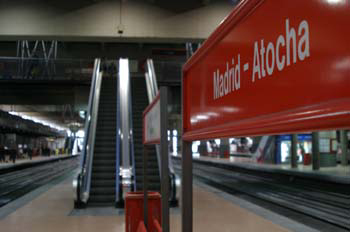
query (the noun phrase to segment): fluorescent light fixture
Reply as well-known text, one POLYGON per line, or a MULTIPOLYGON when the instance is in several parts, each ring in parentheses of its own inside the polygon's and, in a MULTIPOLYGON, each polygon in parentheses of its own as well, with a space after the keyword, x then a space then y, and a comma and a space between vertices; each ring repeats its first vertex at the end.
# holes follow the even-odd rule
POLYGON ((9 111, 8 113, 12 115, 13 115, 23 118, 21 119, 29 120, 33 121, 33 122, 41 124, 58 130, 68 130, 68 128, 65 128, 58 125, 54 123, 47 121, 41 119, 21 112, 9 111))
POLYGON ((326 1, 330 4, 342 4, 346 3, 347 0, 328 0, 326 1))
POLYGON ((85 111, 79 111, 79 116, 83 119, 85 119, 85 111))

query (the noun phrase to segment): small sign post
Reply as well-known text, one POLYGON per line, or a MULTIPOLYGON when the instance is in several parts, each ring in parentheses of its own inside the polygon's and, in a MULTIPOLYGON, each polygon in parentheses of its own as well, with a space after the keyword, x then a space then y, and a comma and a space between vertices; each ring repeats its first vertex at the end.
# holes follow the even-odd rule
POLYGON ((168 138, 167 132, 168 126, 168 115, 167 111, 168 99, 168 90, 166 86, 161 86, 158 94, 151 104, 147 107, 143 113, 143 138, 144 152, 143 161, 144 195, 144 220, 146 228, 148 228, 147 222, 148 222, 148 212, 148 200, 147 198, 148 194, 147 165, 148 161, 149 151, 148 146, 153 145, 160 144, 161 162, 161 167, 160 167, 162 175, 161 176, 162 218, 161 226, 163 232, 169 232, 169 171, 168 138))

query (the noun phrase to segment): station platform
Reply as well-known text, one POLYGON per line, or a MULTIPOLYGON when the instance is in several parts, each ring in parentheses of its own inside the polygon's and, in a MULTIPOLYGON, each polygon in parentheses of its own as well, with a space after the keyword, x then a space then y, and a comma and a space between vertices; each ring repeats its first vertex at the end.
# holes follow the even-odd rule
POLYGON ((43 156, 36 156, 34 157, 30 160, 29 158, 21 159, 17 159, 15 163, 10 162, 1 162, 0 165, 0 170, 17 167, 29 165, 37 164, 49 161, 53 161, 57 159, 62 159, 72 156, 68 154, 59 154, 61 155, 43 156))
POLYGON ((216 158, 212 157, 194 157, 194 161, 200 161, 207 162, 213 164, 225 165, 238 167, 260 171, 276 173, 280 173, 292 175, 308 177, 318 179, 327 180, 335 182, 345 183, 350 184, 350 165, 346 166, 343 166, 339 164, 335 167, 321 167, 318 171, 312 170, 312 165, 305 165, 299 164, 297 168, 291 168, 290 164, 272 164, 256 163, 253 159, 245 157, 216 158))
MULTIPOLYGON (((73 209, 73 195, 72 186, 73 174, 56 185, 51 187, 43 186, 41 188, 48 188, 43 191, 37 190, 11 203, 0 209, 0 225, 1 231, 12 232, 43 232, 49 231, 56 232, 69 231, 73 232, 106 231, 121 232, 125 231, 124 216, 123 210, 113 208, 101 209, 101 208, 77 210, 73 209)), ((216 190, 207 188, 195 183, 194 190, 194 231, 264 231, 268 232, 299 231, 314 231, 305 227, 299 227, 297 223, 266 210, 257 214, 253 206, 248 207, 242 206, 242 202, 236 202, 236 203, 216 190), (292 225, 295 229, 289 230, 283 225, 292 225), (274 222, 268 220, 272 218, 274 222)), ((171 209, 170 227, 171 231, 181 231, 181 214, 179 208, 171 209)))

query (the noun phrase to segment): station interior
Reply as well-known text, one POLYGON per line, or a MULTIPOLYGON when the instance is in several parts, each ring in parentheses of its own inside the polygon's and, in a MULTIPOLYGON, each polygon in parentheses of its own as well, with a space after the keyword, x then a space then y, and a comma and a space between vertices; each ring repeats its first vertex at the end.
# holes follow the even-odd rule
POLYGON ((284 4, 277 0, 179 0, 175 1, 149 0, 1 0, 0 8, 0 232, 40 232, 53 231, 85 232, 202 231, 253 231, 341 232, 350 231, 350 117, 350 75, 350 46, 341 43, 350 39, 350 33, 330 24, 334 21, 350 26, 350 0, 286 0, 284 4), (326 66, 331 63, 328 71, 313 79, 331 87, 325 91, 315 90, 323 85, 305 81, 307 87, 299 87, 290 76, 306 80, 314 65, 326 66), (278 129, 271 121, 264 126, 259 120, 292 110, 297 106, 304 111, 293 114, 297 119, 280 124, 282 129, 278 129), (343 101, 329 119, 327 111, 332 105, 322 108, 326 113, 318 117, 318 111, 309 110, 306 105, 343 101), (254 46, 266 46, 266 63, 256 72, 254 46), (298 122, 298 116, 312 112, 317 116, 302 124, 298 122), (296 36, 295 54, 281 51, 287 43, 293 52, 293 29, 296 36), (334 52, 321 49, 331 49, 326 43, 337 44, 343 49, 334 48, 334 52), (244 57, 247 52, 254 64, 244 64, 244 57), (332 37, 334 41, 324 41, 323 32, 332 37), (264 82, 276 83, 270 90, 264 82), (279 56, 285 54, 282 69, 279 56), (271 53, 278 59, 269 63, 271 53), (325 26, 314 25, 318 18, 325 26), (321 16, 329 13, 329 22, 321 16), (259 27, 270 29, 265 34, 259 27), (265 98, 274 100, 260 104, 265 98))

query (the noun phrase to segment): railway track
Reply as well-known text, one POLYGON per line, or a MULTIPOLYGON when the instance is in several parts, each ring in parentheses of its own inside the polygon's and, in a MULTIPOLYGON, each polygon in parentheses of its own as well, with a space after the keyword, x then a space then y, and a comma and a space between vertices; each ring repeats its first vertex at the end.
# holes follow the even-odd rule
MULTIPOLYGON (((215 166, 208 162, 194 161, 193 166, 193 173, 194 177, 212 186, 220 189, 226 192, 243 194, 252 198, 255 198, 286 209, 293 211, 301 216, 305 215, 317 220, 311 220, 315 223, 319 222, 318 229, 325 231, 350 231, 350 186, 332 184, 327 182, 323 183, 319 180, 309 180, 300 178, 296 179, 292 176, 289 177, 277 174, 273 175, 251 170, 245 171, 241 168, 235 169, 231 167, 224 168, 223 165, 215 166)), ((175 168, 180 172, 180 159, 174 159, 175 168)), ((308 221, 307 216, 303 221, 308 221)))
POLYGON ((70 158, 52 160, 51 162, 44 162, 41 164, 35 164, 34 166, 26 165, 26 168, 21 167, 17 169, 12 167, 7 171, 5 170, 1 170, 0 179, 0 207, 1 207, 16 199, 37 188, 75 169, 78 165, 78 157, 68 157, 70 158))

